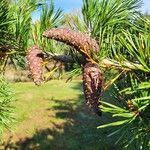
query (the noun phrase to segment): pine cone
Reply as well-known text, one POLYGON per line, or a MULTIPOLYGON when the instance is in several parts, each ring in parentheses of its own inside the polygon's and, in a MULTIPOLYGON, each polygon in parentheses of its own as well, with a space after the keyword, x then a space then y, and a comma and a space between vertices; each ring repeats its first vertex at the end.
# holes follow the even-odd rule
POLYGON ((99 50, 99 47, 96 41, 96 40, 93 39, 86 34, 79 32, 75 31, 65 28, 53 28, 49 30, 48 30, 43 33, 43 36, 48 38, 56 40, 62 42, 66 43, 66 44, 71 46, 73 47, 79 52, 86 58, 91 59, 92 51, 96 51, 95 52, 99 50))
POLYGON ((92 62, 88 63, 84 66, 83 75, 83 83, 84 93, 86 101, 86 104, 90 106, 89 107, 93 109, 94 112, 100 116, 101 115, 101 111, 99 109, 100 101, 99 101, 101 96, 102 86, 102 80, 103 82, 102 74, 97 64, 91 63, 92 62))
POLYGON ((29 66, 30 71, 32 75, 33 80, 36 85, 40 85, 41 84, 43 80, 42 75, 42 66, 43 60, 41 56, 39 55, 42 53, 42 49, 41 51, 37 46, 34 46, 30 48, 27 54, 27 58, 29 66))

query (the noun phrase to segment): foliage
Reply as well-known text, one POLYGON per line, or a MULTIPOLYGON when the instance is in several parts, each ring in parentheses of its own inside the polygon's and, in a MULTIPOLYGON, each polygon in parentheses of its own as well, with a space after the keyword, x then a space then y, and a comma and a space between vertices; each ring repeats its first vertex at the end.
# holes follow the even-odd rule
POLYGON ((63 47, 61 45, 58 49, 58 44, 55 42, 48 42, 42 38, 42 35, 43 31, 50 27, 58 26, 60 24, 61 20, 62 11, 59 9, 55 11, 53 0, 48 4, 44 1, 35 0, 25 0, 11 1, 8 4, 8 0, 3 0, 0 2, 2 7, 1 7, 0 11, 1 17, 1 22, 0 29, 2 37, 0 39, 2 44, 0 46, 3 45, 7 46, 7 53, 5 50, 5 59, 4 57, 1 63, 1 70, 5 72, 5 68, 8 63, 8 62, 13 63, 16 68, 18 68, 18 65, 24 68, 25 68, 25 57, 28 47, 34 44, 40 45, 43 49, 43 47, 47 50, 56 51, 54 50, 59 49, 63 47), (41 18, 40 16, 40 21, 35 23, 32 22, 32 13, 38 9, 42 9, 41 18))
POLYGON ((28 46, 31 26, 31 21, 32 21, 31 17, 32 13, 34 10, 38 5, 37 0, 29 0, 23 1, 25 0, 12 1, 8 2, 7 0, 3 0, 0 2, 2 7, 1 8, 1 22, 0 29, 2 33, 0 39, 1 42, 3 47, 7 47, 5 48, 6 50, 2 53, 6 55, 5 56, 4 60, 2 60, 2 64, 1 71, 4 71, 8 61, 12 63, 13 63, 16 68, 19 66, 24 67, 25 65, 25 60, 24 58, 26 50, 28 46), (5 25, 5 29, 4 27, 5 25))
MULTIPOLYGON (((125 148, 130 148, 134 145, 136 149, 141 149, 146 150, 150 149, 150 111, 150 72, 150 49, 149 44, 150 46, 150 42, 149 36, 150 38, 149 30, 145 30, 145 28, 141 28, 141 32, 136 32, 132 33, 128 30, 122 30, 122 34, 117 35, 115 38, 118 38, 120 47, 114 49, 115 45, 112 45, 113 49, 113 58, 117 60, 124 66, 124 61, 130 65, 134 63, 138 64, 137 70, 129 69, 126 74, 121 76, 118 81, 116 81, 114 85, 116 90, 115 89, 113 93, 114 97, 123 103, 123 106, 118 107, 109 103, 103 102, 102 110, 105 112, 110 113, 115 117, 119 117, 119 121, 114 122, 107 124, 99 126, 101 128, 112 126, 117 126, 121 125, 121 127, 108 135, 110 137, 116 134, 121 135, 116 142, 117 143, 122 142, 125 148)), ((149 21, 145 20, 144 23, 146 24, 142 27, 149 26, 149 21)))
POLYGON ((114 122, 107 124, 99 126, 98 128, 101 128, 113 126, 117 126, 121 125, 121 127, 120 127, 108 135, 108 137, 115 136, 116 134, 118 135, 118 139, 116 140, 116 144, 120 143, 124 145, 125 147, 126 148, 134 145, 135 149, 141 149, 145 150, 150 148, 150 140, 149 142, 150 136, 149 138, 150 132, 150 111, 149 113, 150 105, 149 101, 150 97, 150 84, 148 81, 140 82, 136 75, 129 73, 119 83, 119 81, 114 85, 115 89, 112 94, 117 100, 122 102, 122 106, 117 106, 113 104, 107 102, 103 102, 102 111, 104 112, 111 113, 113 117, 118 118, 119 116, 119 121, 114 122), (126 85, 123 88, 122 85, 126 85))
POLYGON ((12 25, 11 23, 10 29, 10 33, 11 32, 16 43, 17 44, 12 46, 14 47, 10 50, 13 51, 13 52, 10 58, 12 63, 16 66, 19 64, 20 66, 24 67, 25 63, 25 61, 24 57, 26 53, 27 49, 29 46, 30 39, 29 41, 30 36, 32 19, 32 14, 34 10, 38 8, 41 4, 37 2, 39 1, 37 0, 29 0, 23 1, 25 0, 20 0, 18 1, 12 1, 10 4, 9 14, 11 14, 13 19, 15 20, 12 25))
POLYGON ((6 57, 6 52, 8 52, 9 46, 12 41, 8 39, 12 38, 11 37, 11 34, 9 32, 9 26, 13 21, 9 15, 8 17, 9 7, 8 2, 6 0, 2 0, 1 2, 0 0, 0 7, 1 5, 0 12, 0 71, 2 71, 4 67, 6 60, 5 61, 6 57))
POLYGON ((1 78, 0 79, 0 136, 3 132, 3 130, 7 128, 8 129, 10 129, 12 126, 15 120, 14 115, 15 108, 14 107, 12 103, 14 101, 13 98, 13 94, 12 90, 7 82, 3 80, 5 79, 1 78))
POLYGON ((5 44, 6 44, 8 39, 6 38, 9 37, 5 35, 9 34, 8 29, 8 27, 13 21, 9 15, 8 17, 9 7, 8 2, 5 0, 1 0, 0 3, 0 7, 1 5, 0 10, 0 46, 4 45, 5 44))

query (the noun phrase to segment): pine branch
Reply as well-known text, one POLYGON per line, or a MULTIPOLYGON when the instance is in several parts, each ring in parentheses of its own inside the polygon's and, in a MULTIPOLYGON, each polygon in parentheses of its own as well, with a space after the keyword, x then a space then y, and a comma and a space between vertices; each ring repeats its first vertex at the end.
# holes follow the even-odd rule
MULTIPOLYGON (((143 66, 139 64, 135 63, 131 63, 126 61, 120 62, 110 59, 106 58, 104 59, 103 59, 99 62, 99 66, 106 68, 112 68, 122 70, 142 70, 143 66)), ((51 60, 53 59, 54 60, 62 62, 70 63, 74 63, 77 61, 71 57, 73 56, 66 55, 62 55, 45 52, 42 53, 42 54, 44 58, 51 60)), ((83 64, 85 63, 85 59, 84 58, 80 56, 79 59, 80 63, 83 64)))
POLYGON ((124 70, 143 70, 143 66, 139 64, 125 61, 120 62, 118 61, 106 58, 104 59, 102 59, 100 63, 102 63, 99 65, 105 68, 112 68, 124 70))

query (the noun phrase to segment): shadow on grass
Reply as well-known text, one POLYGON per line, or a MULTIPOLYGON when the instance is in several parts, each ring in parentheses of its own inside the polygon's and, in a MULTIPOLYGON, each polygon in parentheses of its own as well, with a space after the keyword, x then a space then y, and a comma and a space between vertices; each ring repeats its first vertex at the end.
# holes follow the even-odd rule
MULTIPOLYGON (((84 96, 80 95, 77 101, 71 100, 66 101, 54 99, 50 100, 57 104, 50 108, 47 108, 47 111, 54 111, 56 120, 65 120, 65 122, 61 123, 59 123, 56 121, 50 119, 50 121, 53 125, 53 129, 52 127, 36 130, 35 134, 31 137, 26 137, 28 138, 21 139, 15 143, 13 143, 11 138, 10 136, 9 140, 4 142, 3 146, 5 150, 119 150, 119 148, 114 146, 113 141, 113 139, 107 139, 106 135, 107 135, 109 131, 107 130, 103 130, 97 129, 97 125, 98 127, 102 122, 102 120, 107 120, 107 117, 103 116, 104 117, 99 117, 91 113, 88 109, 83 103, 83 97, 84 96)), ((73 87, 76 88, 78 87, 73 87)))

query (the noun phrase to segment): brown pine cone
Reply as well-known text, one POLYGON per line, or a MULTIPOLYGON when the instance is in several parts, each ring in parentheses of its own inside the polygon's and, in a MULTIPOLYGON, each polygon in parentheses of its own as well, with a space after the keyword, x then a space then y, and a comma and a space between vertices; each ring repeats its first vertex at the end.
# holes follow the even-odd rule
POLYGON ((34 46, 30 48, 27 54, 27 58, 29 66, 30 71, 32 75, 33 80, 36 85, 40 85, 41 84, 43 80, 42 73, 42 66, 43 60, 41 56, 40 55, 42 52, 43 51, 36 46, 34 46))
POLYGON ((48 30, 43 33, 43 36, 48 38, 56 40, 64 43, 73 47, 79 52, 86 58, 88 59, 86 60, 93 59, 91 58, 92 52, 92 51, 96 51, 95 52, 99 50, 99 47, 96 41, 86 34, 72 30, 65 28, 53 28, 49 30, 48 30))
POLYGON ((99 101, 101 96, 102 88, 103 79, 102 75, 101 70, 100 70, 98 65, 90 62, 88 63, 84 66, 83 75, 83 83, 84 93, 86 101, 86 104, 91 108, 92 108, 94 112, 100 116, 101 115, 101 111, 99 109, 100 101, 99 101))

